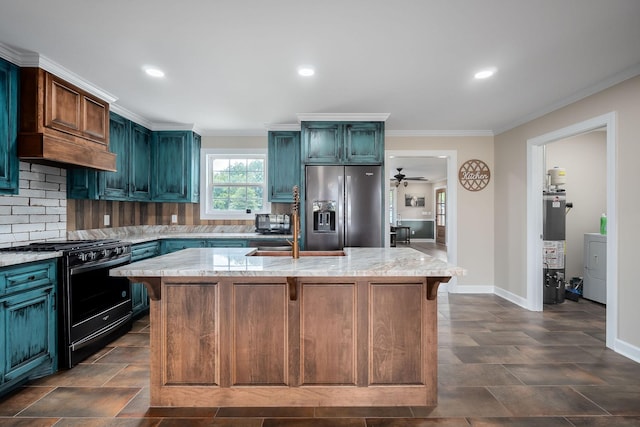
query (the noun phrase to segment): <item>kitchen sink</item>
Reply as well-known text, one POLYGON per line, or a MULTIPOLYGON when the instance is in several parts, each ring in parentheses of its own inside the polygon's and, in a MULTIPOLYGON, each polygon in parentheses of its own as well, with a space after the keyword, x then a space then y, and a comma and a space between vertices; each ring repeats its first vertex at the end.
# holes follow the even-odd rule
MULTIPOLYGON (((331 250, 327 251, 299 251, 300 257, 314 257, 341 256, 345 256, 344 251, 340 250, 331 250)), ((261 250, 257 250, 246 255, 248 256, 257 256, 280 257, 292 257, 292 251, 279 251, 261 250)))

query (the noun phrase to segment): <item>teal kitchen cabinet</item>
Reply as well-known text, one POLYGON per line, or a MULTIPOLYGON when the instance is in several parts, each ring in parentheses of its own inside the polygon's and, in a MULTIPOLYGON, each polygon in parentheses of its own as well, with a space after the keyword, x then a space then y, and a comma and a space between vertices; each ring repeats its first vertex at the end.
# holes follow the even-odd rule
POLYGON ((342 164, 346 165, 367 164, 382 164, 384 156, 384 122, 302 122, 301 129, 302 147, 302 159, 305 164, 342 164))
POLYGON ((160 246, 161 254, 165 254, 189 248, 201 248, 206 247, 207 243, 206 240, 200 239, 165 239, 161 241, 160 246))
POLYGON ((0 341, 0 395, 9 392, 27 380, 54 373, 57 368, 57 353, 56 270, 56 260, 50 260, 0 268, 0 341))
POLYGON ((186 202, 197 203, 199 199, 200 136, 190 131, 158 131, 153 133, 153 139, 152 150, 153 154, 152 167, 152 200, 156 202, 186 202))
POLYGON ((240 248, 247 247, 248 243, 246 239, 239 239, 231 238, 221 239, 217 238, 213 239, 197 239, 182 238, 178 239, 163 239, 161 242, 161 253, 165 254, 188 248, 204 248, 208 247, 213 248, 221 248, 225 247, 232 248, 240 248))
POLYGON ((110 113, 110 151, 116 155, 116 172, 98 171, 85 168, 77 168, 69 169, 67 176, 67 194, 70 199, 96 199, 130 201, 150 201, 151 195, 151 145, 152 135, 151 131, 136 123, 122 117, 114 113, 110 113))
POLYGON ((268 137, 268 179, 269 191, 268 200, 271 202, 293 203, 293 196, 292 189, 294 185, 300 185, 301 162, 300 131, 270 131, 268 137))
MULTIPOLYGON (((149 310, 149 301, 147 287, 142 283, 131 283, 131 292, 132 304, 133 318, 136 318, 143 314, 146 314, 149 310)), ((133 262, 154 257, 160 255, 160 244, 157 240, 153 242, 146 242, 132 245, 131 250, 131 261, 133 262)))
POLYGON ((95 200, 99 199, 98 180, 99 172, 97 170, 85 168, 69 168, 67 171, 67 199, 86 199, 95 200))
POLYGON ((11 63, 0 58, 0 194, 17 194, 19 187, 19 162, 17 154, 18 118, 18 101, 19 67, 11 63))
POLYGON ((99 172, 100 198, 108 200, 149 201, 151 197, 151 131, 138 124, 124 118, 114 113, 110 113, 110 150, 116 154, 116 172, 99 172))
POLYGON ((206 242, 206 247, 219 248, 242 248, 247 247, 247 241, 243 239, 208 239, 206 242))

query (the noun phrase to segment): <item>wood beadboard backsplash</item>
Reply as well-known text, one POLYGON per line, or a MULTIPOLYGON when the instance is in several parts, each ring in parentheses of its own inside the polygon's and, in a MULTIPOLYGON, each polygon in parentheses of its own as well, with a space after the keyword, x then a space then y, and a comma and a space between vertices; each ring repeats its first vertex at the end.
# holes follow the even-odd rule
POLYGON ((129 226, 150 225, 171 225, 171 215, 176 214, 178 218, 177 225, 251 225, 255 221, 247 220, 200 220, 200 204, 180 203, 160 203, 105 201, 67 199, 67 231, 129 226), (104 222, 104 215, 110 215, 110 225, 105 227, 104 222))

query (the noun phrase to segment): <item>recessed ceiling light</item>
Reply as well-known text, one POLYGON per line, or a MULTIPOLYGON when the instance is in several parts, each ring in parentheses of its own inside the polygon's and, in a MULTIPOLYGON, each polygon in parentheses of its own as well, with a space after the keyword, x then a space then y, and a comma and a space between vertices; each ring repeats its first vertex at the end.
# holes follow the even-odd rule
POLYGON ((298 68, 298 74, 301 76, 307 77, 312 76, 316 73, 315 72, 313 68, 308 66, 303 66, 298 68))
POLYGON ((161 70, 157 68, 146 66, 148 67, 144 67, 144 71, 150 76, 159 78, 164 77, 165 73, 161 70))
POLYGON ((474 78, 479 79, 485 79, 490 77, 494 75, 497 69, 493 68, 488 68, 479 71, 475 73, 474 78))

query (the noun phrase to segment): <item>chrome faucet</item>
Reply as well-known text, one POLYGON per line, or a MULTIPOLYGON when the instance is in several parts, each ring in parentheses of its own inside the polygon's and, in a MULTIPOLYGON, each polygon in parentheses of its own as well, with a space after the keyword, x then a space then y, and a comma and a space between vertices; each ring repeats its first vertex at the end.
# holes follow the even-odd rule
POLYGON ((292 257, 295 259, 299 258, 299 240, 300 224, 299 213, 300 203, 299 188, 296 184, 293 187, 293 199, 294 201, 292 209, 293 234, 292 249, 292 257))

